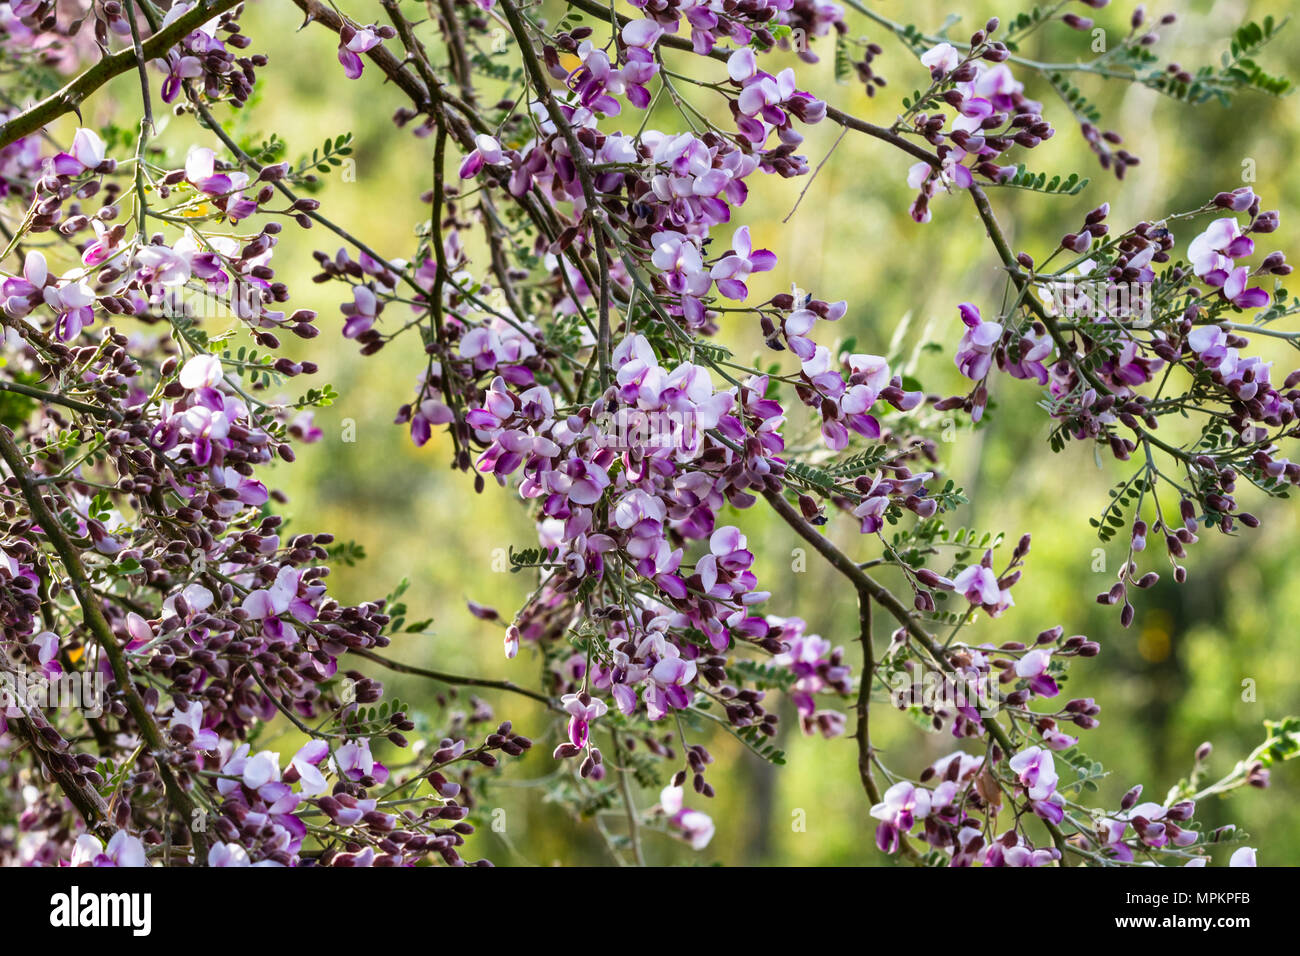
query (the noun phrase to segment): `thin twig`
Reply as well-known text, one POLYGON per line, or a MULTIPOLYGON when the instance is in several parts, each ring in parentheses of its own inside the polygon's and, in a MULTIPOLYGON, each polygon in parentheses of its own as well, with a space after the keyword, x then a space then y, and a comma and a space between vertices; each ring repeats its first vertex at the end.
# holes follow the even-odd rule
POLYGON ((553 709, 559 709, 557 703, 544 694, 521 686, 507 680, 498 680, 457 675, 425 668, 396 661, 368 649, 353 649, 349 652, 377 663, 394 672, 424 677, 454 686, 466 686, 496 689, 524 696, 544 704, 553 709))
POLYGON ((782 221, 784 225, 794 216, 807 193, 813 184, 817 176, 829 160, 836 149, 847 133, 847 128, 843 128, 830 148, 809 177, 799 194, 792 209, 782 221))

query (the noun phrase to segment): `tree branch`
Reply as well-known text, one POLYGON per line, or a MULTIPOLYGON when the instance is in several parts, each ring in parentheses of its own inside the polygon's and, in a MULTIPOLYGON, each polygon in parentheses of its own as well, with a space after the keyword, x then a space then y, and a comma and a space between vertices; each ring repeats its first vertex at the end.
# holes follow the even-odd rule
POLYGON ((864 790, 873 804, 881 803, 881 793, 874 780, 871 768, 872 751, 869 730, 870 693, 874 678, 875 661, 872 640, 872 610, 870 598, 865 593, 859 593, 859 640, 863 649, 863 662, 856 708, 858 721, 855 735, 858 747, 858 768, 864 790))
POLYGON ((28 744, 32 751, 69 800, 85 822, 87 829, 106 841, 113 836, 114 828, 108 819, 108 808, 100 794, 78 777, 48 759, 38 731, 29 718, 11 719, 7 722, 28 744))
POLYGON ((16 382, 0 381, 0 390, 20 394, 37 399, 45 404, 58 404, 90 416, 108 419, 120 423, 124 418, 116 410, 106 406, 99 406, 35 387, 16 382))

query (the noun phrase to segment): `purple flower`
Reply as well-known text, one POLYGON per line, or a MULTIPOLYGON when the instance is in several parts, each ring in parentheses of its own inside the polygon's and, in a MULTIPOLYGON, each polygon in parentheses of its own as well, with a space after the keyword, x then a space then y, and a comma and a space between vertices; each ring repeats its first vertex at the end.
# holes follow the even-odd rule
POLYGON ((742 84, 756 75, 758 71, 756 54, 753 48, 747 46, 736 49, 729 57, 727 63, 728 74, 733 81, 742 84))
POLYGON ((186 709, 175 708, 168 729, 185 728, 193 737, 189 746, 196 750, 203 751, 214 750, 218 744, 218 736, 212 729, 203 727, 204 711, 201 702, 192 699, 186 709))
POLYGON ((416 413, 412 416, 410 425, 413 443, 418 447, 422 446, 427 443, 432 433, 432 426, 451 423, 454 419, 453 411, 440 401, 431 399, 421 402, 416 413))
POLYGON ((550 473, 552 489, 566 495, 571 502, 581 505, 592 505, 601 499, 604 489, 610 485, 610 478, 605 468, 595 462, 573 457, 564 462, 560 467, 550 473))
POLYGON ((959 307, 962 320, 967 328, 959 343, 955 361, 958 368, 965 377, 978 381, 987 375, 991 366, 993 350, 1001 338, 1004 329, 1000 323, 983 321, 977 307, 970 303, 963 303, 959 307))
POLYGON ((82 252, 82 261, 86 266, 93 267, 101 264, 109 258, 113 251, 116 244, 112 230, 99 219, 93 219, 91 223, 95 238, 82 252))
POLYGON ((47 287, 45 297, 47 304, 58 312, 54 328, 55 336, 61 341, 69 341, 78 336, 82 330, 95 322, 93 309, 94 295, 84 283, 70 283, 55 290, 47 287))
POLYGON ((929 222, 931 216, 928 201, 942 189, 953 187, 964 189, 972 185, 973 177, 970 169, 961 162, 968 155, 961 148, 953 147, 945 154, 942 164, 937 169, 926 162, 915 163, 909 168, 908 185, 920 191, 910 210, 911 217, 919 223, 929 222))
MULTIPOLYGON (((369 740, 364 738, 353 741, 349 741, 335 751, 335 759, 339 774, 351 780, 357 781, 366 778, 372 778, 378 783, 383 783, 389 777, 388 769, 381 763, 375 760, 371 753, 369 740)), ((464 741, 458 741, 462 753, 464 745, 464 741)), ((458 751, 454 756, 460 756, 458 751)))
POLYGON ((42 673, 48 678, 62 673, 62 667, 57 658, 59 651, 59 644, 58 635, 50 631, 43 631, 33 636, 31 643, 36 646, 38 658, 37 662, 42 673))
POLYGON ((752 272, 770 271, 776 264, 776 256, 768 250, 753 250, 748 226, 743 226, 734 235, 732 253, 724 257, 713 266, 710 275, 716 282, 719 293, 731 300, 743 300, 749 295, 745 281, 752 272))
POLYGON ((1013 361, 1009 355, 999 358, 999 365, 1005 372, 1018 379, 1034 379, 1041 385, 1046 385, 1050 377, 1047 366, 1044 362, 1052 353, 1053 343, 1049 335, 1036 333, 1029 331, 1021 339, 1019 345, 1019 358, 1013 361))
POLYGON ((704 267, 699 247, 694 239, 680 233, 670 231, 658 233, 651 238, 654 248, 651 258, 652 264, 661 271, 661 276, 670 291, 677 293, 686 293, 696 297, 706 295, 713 281, 704 267))
POLYGON ((215 169, 215 152, 208 148, 194 148, 188 153, 185 167, 187 180, 199 190, 211 197, 223 196, 231 192, 235 184, 231 176, 226 174, 218 174, 215 169))
POLYGON ((991 569, 982 565, 972 565, 960 572, 953 580, 954 591, 966 597, 970 604, 988 606, 997 605, 1001 599, 1002 594, 997 577, 991 569))
POLYGON ((486 134, 477 134, 475 138, 475 149, 470 152, 460 166, 458 176, 462 179, 470 179, 477 175, 485 164, 490 165, 496 165, 504 162, 504 154, 497 140, 493 137, 486 134))
POLYGON ((279 754, 268 751, 262 751, 244 760, 239 771, 243 785, 255 791, 271 783, 278 782, 280 777, 279 754))
POLYGON ((871 808, 870 815, 881 821, 876 830, 876 843, 879 849, 887 853, 894 853, 899 849, 900 835, 909 833, 917 819, 923 819, 930 814, 930 792, 907 781, 900 781, 889 788, 883 795, 882 801, 871 808))
POLYGON ((70 153, 62 152, 56 155, 52 161, 54 172, 61 176, 74 176, 88 170, 95 171, 106 162, 106 148, 104 142, 92 129, 80 128, 75 133, 70 153))
POLYGON ((22 277, 6 278, 0 286, 0 290, 5 297, 3 308, 10 315, 16 318, 27 315, 35 305, 43 300, 43 291, 50 277, 47 263, 42 253, 36 250, 31 250, 26 254, 22 277))
POLYGON ((570 741, 574 747, 581 749, 586 747, 590 736, 590 723, 607 713, 608 707, 604 701, 585 693, 581 694, 572 693, 562 696, 561 701, 563 709, 571 715, 568 725, 568 733, 570 741))
POLYGON ((684 687, 695 679, 697 667, 694 661, 681 658, 674 645, 665 645, 664 650, 672 653, 656 662, 649 675, 652 682, 646 689, 645 696, 647 715, 650 720, 660 720, 672 710, 689 708, 691 701, 691 696, 684 687))
POLYGON ((686 809, 674 816, 673 823, 680 829, 691 848, 695 850, 703 850, 711 840, 715 831, 715 827, 711 817, 702 811, 686 809))
POLYGON ((880 530, 883 526, 883 517, 890 500, 887 494, 878 493, 878 489, 883 491, 881 478, 877 477, 874 481, 870 489, 854 509, 852 514, 860 520, 860 532, 864 534, 871 534, 880 530))
POLYGON ((212 468, 212 476, 214 487, 233 491, 236 496, 232 499, 222 499, 216 507, 217 512, 225 517, 231 517, 247 506, 259 507, 269 501, 269 494, 265 485, 255 478, 243 475, 233 467, 212 468))
POLYGON ((1052 751, 1062 751, 1068 749, 1078 743, 1078 737, 1067 735, 1060 731, 1050 727, 1042 732, 1043 740, 1052 751))
POLYGON ((1037 746, 1032 746, 1013 756, 1009 762, 1010 769, 1017 774, 1021 783, 1026 789, 1031 801, 1045 801, 1053 794, 1059 778, 1054 769, 1054 759, 1050 751, 1037 746))
POLYGON ((306 796, 317 796, 327 791, 328 785, 324 776, 319 769, 319 765, 329 756, 329 748, 326 740, 314 739, 303 746, 291 760, 289 776, 296 777, 302 794, 306 796))
POLYGON ((731 573, 737 573, 747 569, 753 564, 754 556, 747 548, 747 538, 735 526, 725 526, 714 531, 709 542, 711 554, 716 560, 719 568, 731 573))
POLYGON ((662 791, 660 797, 660 808, 669 818, 669 822, 674 828, 679 830, 693 849, 700 850, 706 847, 714 835, 715 827, 711 818, 703 812, 684 808, 684 792, 682 787, 669 786, 662 791))
POLYGON ((736 101, 738 109, 747 117, 760 117, 773 126, 784 126, 787 122, 787 115, 778 107, 795 96, 796 91, 794 70, 786 68, 776 76, 760 71, 749 77, 736 101))
POLYGON ((221 360, 218 356, 210 354, 201 354, 190 358, 182 368, 179 377, 179 383, 185 388, 191 390, 206 388, 214 388, 223 378, 223 369, 221 360))
MULTIPOLYGON (((55 334, 61 341, 69 341, 94 322, 95 293, 86 281, 80 278, 59 282, 51 276, 45 258, 40 252, 32 250, 25 256, 23 276, 6 278, 0 285, 4 311, 15 318, 27 315, 38 305, 43 303, 56 313, 55 334)), ((103 243, 103 224, 95 220, 103 243)), ((85 253, 89 259, 97 256, 90 251, 93 246, 85 253)))
POLYGON ((100 867, 145 867, 149 865, 142 842, 124 830, 118 830, 110 839, 106 849, 98 838, 90 834, 82 834, 76 840, 71 858, 71 865, 75 867, 85 866, 100 867))
POLYGON ((1003 866, 1012 867, 1037 867, 1044 866, 1058 859, 1060 854, 1055 848, 1047 849, 1036 849, 1024 843, 1023 837, 1017 836, 1017 843, 1008 847, 999 839, 994 840, 985 852, 984 862, 986 866, 997 867, 1003 866))
POLYGON ((210 867, 229 868, 250 867, 252 864, 247 852, 243 847, 235 843, 215 842, 209 848, 207 862, 210 867))
POLYGON ((356 338, 372 328, 376 320, 381 307, 373 290, 367 285, 357 285, 353 287, 353 303, 344 303, 340 309, 347 318, 342 333, 345 338, 356 338))
POLYGON ((165 59, 154 60, 154 64, 167 74, 161 88, 161 97, 164 103, 170 103, 175 100, 181 89, 184 80, 200 77, 204 72, 202 61, 198 57, 182 53, 178 47, 167 52, 165 59))
POLYGON ((1231 217, 1216 219, 1188 245, 1188 256, 1196 275, 1217 286, 1223 284, 1229 271, 1233 268, 1233 260, 1251 255, 1254 249, 1254 243, 1249 237, 1242 235, 1237 220, 1231 217))
POLYGON ((624 24, 621 34, 623 41, 629 46, 650 50, 664 33, 664 28, 656 21, 649 19, 640 19, 638 20, 631 20, 624 24))
POLYGON ((340 32, 340 45, 338 49, 338 60, 343 66, 348 79, 357 79, 363 74, 364 64, 360 54, 367 52, 380 44, 380 38, 374 31, 374 27, 352 28, 346 25, 340 32))
POLYGON ((269 639, 281 643, 292 643, 296 638, 296 631, 291 625, 281 619, 281 615, 291 615, 300 622, 310 622, 316 618, 315 608, 305 599, 298 594, 301 580, 301 571, 291 566, 285 566, 280 569, 272 586, 268 588, 252 590, 243 598, 242 607, 251 619, 263 622, 263 632, 269 639))
MULTIPOLYGON (((621 104, 611 93, 625 93, 626 85, 622 72, 614 67, 605 51, 597 47, 589 40, 585 40, 578 46, 577 55, 582 63, 568 75, 567 82, 577 95, 579 103, 587 110, 607 116, 618 115, 621 111, 621 104)), ((638 92, 635 98, 649 103, 648 90, 643 98, 638 92)), ((629 56, 637 47, 628 50, 629 56)), ((649 51, 641 50, 640 54, 645 55, 649 51)))
POLYGON ((150 245, 138 249, 135 254, 135 264, 138 276, 143 283, 156 283, 166 286, 182 285, 191 278, 193 272, 189 257, 182 252, 162 245, 150 245))
POLYGON ((183 602, 186 613, 182 616, 188 622, 195 614, 199 614, 211 607, 214 602, 214 597, 211 591, 199 584, 192 584, 186 586, 181 592, 169 596, 163 603, 163 610, 168 614, 176 614, 180 616, 176 610, 176 604, 179 597, 183 602))
POLYGON ((1038 648, 1028 652, 1016 662, 1014 670, 1017 676, 1026 679, 1032 691, 1042 697, 1054 697, 1060 692, 1055 681, 1047 672, 1051 654, 1050 650, 1038 648))
POLYGON ((1195 326, 1187 336, 1188 347, 1197 355, 1202 363, 1212 369, 1218 368, 1229 355, 1226 335, 1223 329, 1216 325, 1195 326))
POLYGON ((1229 209, 1236 212, 1248 211, 1256 203, 1257 198, 1253 191, 1250 187, 1239 187, 1230 192, 1219 193, 1214 200, 1214 204, 1219 207, 1229 209))
POLYGON ((1254 309, 1266 307, 1270 301, 1270 294, 1258 287, 1246 288, 1250 275, 1248 268, 1243 266, 1234 269, 1229 273, 1223 285, 1222 291, 1224 296, 1238 308, 1247 309, 1254 309))
POLYGON ((323 430, 314 423, 314 410, 306 409, 301 412, 290 421, 288 428, 289 433, 295 438, 305 444, 315 443, 323 437, 323 430))

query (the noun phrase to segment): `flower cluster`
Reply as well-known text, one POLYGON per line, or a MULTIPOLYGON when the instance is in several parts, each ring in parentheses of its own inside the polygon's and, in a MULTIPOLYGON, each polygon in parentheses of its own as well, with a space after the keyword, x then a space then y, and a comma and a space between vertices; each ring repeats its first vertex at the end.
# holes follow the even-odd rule
MULTIPOLYGON (((243 106, 252 94, 256 80, 256 70, 267 65, 267 57, 261 54, 239 55, 236 51, 247 48, 251 41, 241 32, 236 11, 230 11, 185 35, 181 41, 151 65, 165 76, 159 93, 163 102, 172 103, 179 97, 183 84, 189 81, 202 88, 204 96, 213 101, 226 100, 236 107, 243 106)), ((159 25, 159 29, 165 29, 193 8, 193 3, 177 2, 172 5, 159 25)))
MULTIPOLYGON (((1119 605, 1125 627, 1135 616, 1129 588, 1146 589, 1158 581, 1158 572, 1139 573, 1134 559, 1154 533, 1163 537, 1177 582, 1186 579, 1185 546, 1194 543, 1201 524, 1230 532, 1238 525, 1257 526, 1257 517, 1238 510, 1234 492, 1239 475, 1265 488, 1279 490, 1296 482, 1300 469, 1282 454, 1279 443, 1300 411, 1300 369, 1274 385, 1271 363, 1245 353, 1254 326, 1237 320, 1241 311, 1270 316, 1271 295, 1255 282, 1292 271, 1281 252, 1270 253, 1252 267, 1256 238, 1278 229, 1278 213, 1261 210, 1259 199, 1248 186, 1219 194, 1188 217, 1221 210, 1249 216, 1244 225, 1236 215, 1217 218, 1186 243, 1186 260, 1175 259, 1179 237, 1164 224, 1144 222, 1111 238, 1106 203, 1088 213, 1080 231, 1063 236, 1061 248, 1080 257, 1063 270, 1036 273, 1032 257, 1021 252, 1015 266, 1035 288, 1035 299, 996 321, 986 321, 973 303, 959 307, 965 330, 954 358, 960 373, 978 383, 967 397, 941 400, 935 407, 964 407, 980 418, 987 400, 987 379, 994 366, 1008 374, 1046 387, 1060 439, 1094 439, 1119 461, 1129 461, 1141 445, 1146 463, 1130 482, 1136 493, 1149 492, 1163 482, 1178 490, 1180 505, 1177 519, 1157 511, 1153 519, 1138 508, 1130 520, 1130 552, 1117 584, 1097 597, 1102 604, 1119 605), (1229 428, 1237 437, 1238 447, 1217 451, 1173 448, 1157 434, 1161 418, 1183 406, 1159 399, 1159 385, 1180 367, 1201 384, 1198 394, 1206 429, 1229 428), (1163 474, 1153 456, 1170 455, 1194 477, 1191 486, 1163 474)), ((1108 524, 1095 519, 1104 539, 1113 533, 1115 512, 1108 524)))
POLYGON ((1004 44, 988 39, 998 26, 995 18, 973 36, 965 54, 948 42, 938 44, 921 56, 921 63, 931 71, 935 101, 956 111, 951 119, 943 113, 916 112, 911 121, 915 130, 936 148, 937 163, 918 162, 909 170, 908 185, 919 191, 910 210, 913 219, 922 224, 931 219, 930 202, 940 191, 970 188, 977 174, 994 183, 1014 175, 1015 167, 997 164, 1002 155, 1015 146, 1031 149, 1055 134, 1052 126, 1042 117, 1042 103, 1026 98, 1023 84, 1014 77, 1006 62, 1010 52, 1004 44))

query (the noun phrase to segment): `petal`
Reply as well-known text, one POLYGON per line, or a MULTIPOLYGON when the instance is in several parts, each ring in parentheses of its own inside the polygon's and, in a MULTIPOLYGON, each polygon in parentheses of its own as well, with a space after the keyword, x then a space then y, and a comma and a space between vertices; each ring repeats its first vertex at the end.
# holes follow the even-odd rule
POLYGON ((104 161, 105 155, 105 145, 98 135, 91 129, 82 128, 77 130, 74 136, 72 147, 72 155, 84 166, 89 169, 94 169, 104 161))
POLYGON ((208 148, 199 147, 191 150, 187 156, 185 168, 187 179, 192 183, 201 183, 210 178, 214 175, 215 167, 214 163, 215 157, 214 151, 208 148))
POLYGON ((209 354, 195 355, 183 366, 178 380, 183 387, 190 390, 215 387, 222 379, 223 375, 222 363, 219 357, 209 354))
POLYGON ((357 79, 363 74, 364 64, 360 57, 345 46, 339 46, 338 59, 343 66, 348 79, 357 79))
POLYGON ((754 76, 757 71, 757 62, 754 50, 749 47, 741 47, 731 54, 727 63, 728 73, 733 81, 740 83, 754 76))
POLYGON ((663 33, 663 28, 653 20, 647 19, 628 21, 624 26, 622 32, 622 38, 626 44, 633 47, 650 48, 663 33))
POLYGON ((49 274, 46 261, 42 253, 36 250, 32 250, 27 253, 24 263, 24 276, 26 280, 38 289, 44 286, 49 274))

